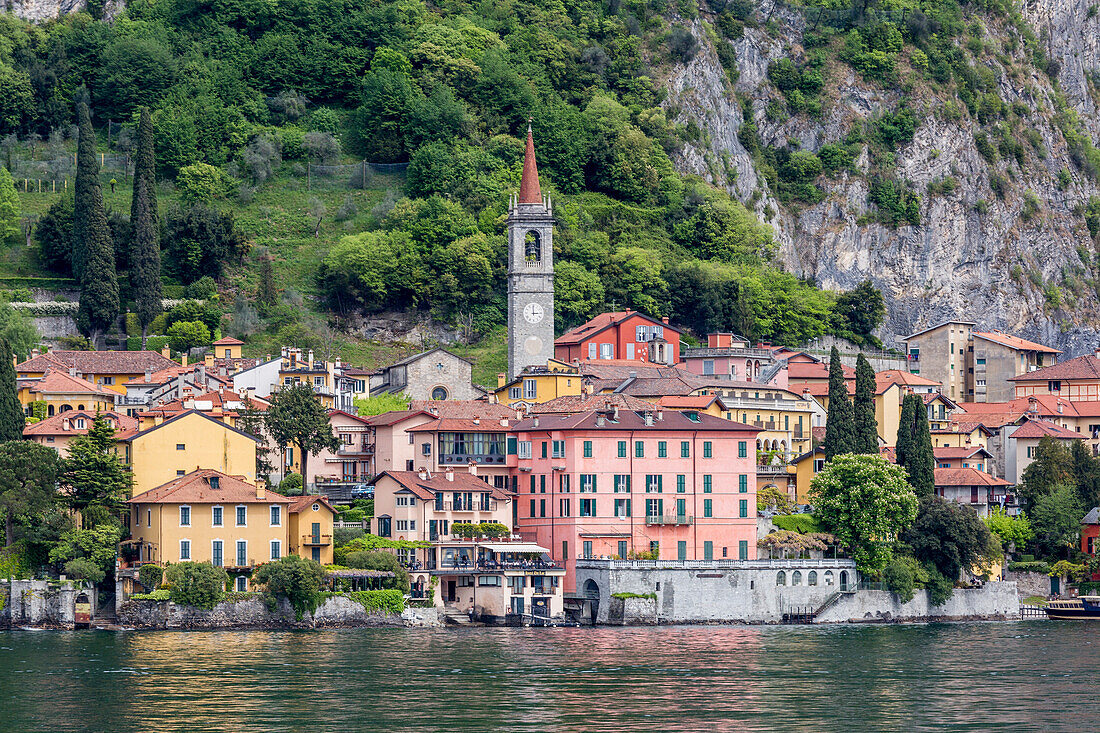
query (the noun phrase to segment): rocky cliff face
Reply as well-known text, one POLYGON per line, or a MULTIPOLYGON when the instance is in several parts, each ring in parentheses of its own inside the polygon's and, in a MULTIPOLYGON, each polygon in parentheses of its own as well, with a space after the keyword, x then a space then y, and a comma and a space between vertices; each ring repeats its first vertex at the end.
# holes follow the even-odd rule
MULTIPOLYGON (((684 149, 676 164, 727 188, 775 227, 781 258, 789 269, 830 289, 848 289, 869 277, 886 297, 889 317, 880 334, 886 341, 948 318, 971 319, 987 329, 999 328, 1079 353, 1095 347, 1099 325, 1095 248, 1080 209, 1100 189, 1072 162, 1066 142, 1055 121, 1057 86, 1000 36, 1011 32, 999 19, 982 16, 990 42, 999 52, 984 60, 998 75, 998 94, 1008 106, 1018 103, 1028 110, 1025 124, 1038 132, 1043 154, 1030 154, 1024 166, 991 166, 977 151, 974 135, 981 127, 963 109, 961 117, 948 120, 943 113, 944 94, 918 81, 906 93, 867 83, 845 63, 828 63, 822 113, 816 120, 804 114, 772 120, 765 112, 770 101, 783 99, 766 75, 770 61, 786 56, 799 60, 805 22, 800 14, 764 0, 757 12, 772 19, 771 30, 747 27, 743 37, 733 42, 740 76, 731 87, 703 25, 707 17, 694 21, 693 30, 703 47, 688 64, 674 67, 668 80, 668 108, 678 111, 678 122, 694 121, 706 134, 703 143, 684 149), (854 127, 904 103, 918 112, 919 124, 911 142, 895 151, 895 174, 921 196, 920 225, 892 228, 869 220, 868 148, 857 159, 853 171, 818 180, 826 197, 813 206, 781 207, 737 134, 744 121, 737 97, 752 99, 753 120, 764 143, 779 148, 796 139, 799 148, 816 152, 824 144, 841 140, 854 127), (936 195, 928 193, 928 183, 950 174, 959 182, 954 192, 936 195), (1002 199, 990 189, 990 175, 1008 176, 1009 185, 1002 199), (1037 216, 1020 216, 1030 191, 1041 204, 1037 216), (1056 185, 1063 167, 1072 173, 1069 185, 1056 185)), ((1061 62, 1057 82, 1095 141, 1100 129, 1090 72, 1100 68, 1100 16, 1089 17, 1091 0, 1030 0, 1023 10, 1049 56, 1061 62)))
POLYGON ((0 0, 0 6, 17 16, 26 20, 35 21, 42 21, 54 18, 84 9, 87 0, 0 0))

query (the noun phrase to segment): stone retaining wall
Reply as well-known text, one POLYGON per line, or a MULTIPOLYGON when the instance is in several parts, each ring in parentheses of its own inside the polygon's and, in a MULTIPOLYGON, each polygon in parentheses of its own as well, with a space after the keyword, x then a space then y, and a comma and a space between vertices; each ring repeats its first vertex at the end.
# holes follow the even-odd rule
POLYGON ((1022 572, 1006 571, 1005 576, 1006 580, 1015 581, 1017 585, 1018 598, 1022 599, 1033 596, 1045 598, 1051 594, 1051 583, 1050 578, 1047 574, 1034 572, 1022 572))
POLYGON ((30 626, 46 628, 73 628, 75 621, 75 606, 78 595, 86 592, 94 613, 96 598, 96 591, 85 589, 82 583, 70 581, 20 580, 0 580, 0 627, 21 626, 30 626))
POLYGON ((980 588, 954 590, 952 597, 941 606, 933 606, 928 602, 927 591, 918 589, 910 602, 901 603, 896 595, 888 591, 862 590, 852 594, 844 594, 831 606, 817 616, 814 623, 860 623, 943 620, 994 620, 1019 618, 1019 604, 1015 582, 1009 581, 987 582, 980 588))
POLYGON ((436 609, 411 608, 398 615, 367 609, 358 602, 343 596, 331 596, 324 601, 312 615, 308 614, 298 621, 289 603, 283 598, 274 612, 270 611, 260 598, 223 602, 208 610, 178 605, 168 601, 131 600, 121 605, 118 612, 119 625, 145 629, 286 628, 355 627, 378 626, 442 626, 436 609))

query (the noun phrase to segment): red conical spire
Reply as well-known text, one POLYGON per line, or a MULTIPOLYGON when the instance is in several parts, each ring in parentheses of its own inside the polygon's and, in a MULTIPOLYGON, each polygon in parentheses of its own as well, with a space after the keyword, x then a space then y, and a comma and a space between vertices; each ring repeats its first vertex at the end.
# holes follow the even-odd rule
POLYGON ((543 204, 542 200, 537 168, 536 164, 532 131, 529 119, 524 163, 519 193, 518 204, 543 204))

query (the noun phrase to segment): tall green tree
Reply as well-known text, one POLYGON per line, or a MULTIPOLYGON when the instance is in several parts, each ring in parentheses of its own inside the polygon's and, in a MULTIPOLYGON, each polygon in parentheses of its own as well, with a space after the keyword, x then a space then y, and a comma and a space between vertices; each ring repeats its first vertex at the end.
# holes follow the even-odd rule
MULTIPOLYGON (((120 305, 115 256, 110 227, 106 214, 93 149, 90 170, 84 172, 92 178, 86 181, 82 201, 81 192, 77 193, 74 225, 77 231, 74 241, 74 270, 81 281, 81 291, 76 325, 97 345, 101 335, 112 326, 119 313, 120 305)), ((84 122, 82 122, 80 147, 88 147, 85 141, 84 122)), ((87 116, 86 106, 82 106, 83 116, 87 116)), ((78 166, 78 181, 82 174, 78 166)))
POLYGON ((278 293, 274 278, 273 259, 270 255, 264 255, 259 258, 257 301, 261 311, 266 314, 272 308, 278 304, 278 293))
POLYGON ((914 412, 914 402, 907 397, 903 398, 895 444, 895 451, 896 461, 899 466, 904 466, 908 456, 913 437, 913 430, 916 420, 914 412))
POLYGON ((935 460, 926 408, 921 395, 911 394, 905 398, 913 403, 911 411, 914 416, 914 423, 912 429, 912 439, 908 447, 905 465, 912 485, 918 497, 926 497, 934 495, 935 479, 935 460))
POLYGON ((829 371, 829 388, 828 393, 829 401, 826 424, 826 432, 823 446, 827 462, 837 455, 854 452, 855 443, 854 435, 855 429, 852 405, 849 396, 838 350, 835 346, 831 349, 829 371))
POLYGON ((892 555, 892 547, 897 536, 910 526, 917 513, 918 501, 901 468, 876 455, 838 455, 811 481, 810 492, 816 518, 848 548, 861 571, 877 572, 886 566, 892 555))
POLYGON ((1082 440, 1077 440, 1072 443, 1070 450, 1073 466, 1073 470, 1079 497, 1086 507, 1100 506, 1100 458, 1094 456, 1088 446, 1082 440))
POLYGON ((1080 521, 1086 510, 1073 486, 1058 486, 1037 498, 1028 510, 1034 532, 1037 549, 1049 556, 1068 555, 1069 550, 1077 544, 1080 528, 1080 521))
POLYGON ((1019 488, 1020 495, 1027 500, 1029 505, 1033 505, 1042 497, 1063 486, 1076 486, 1077 480, 1072 452, 1062 441, 1053 439, 1049 436, 1043 436, 1035 448, 1032 461, 1023 471, 1019 488))
POLYGON ((861 352, 857 359, 853 411, 854 436, 852 453, 875 454, 879 453, 877 424, 875 409, 876 380, 874 370, 861 352))
POLYGON ((989 529, 970 508, 932 496, 922 499, 915 522, 901 537, 912 549, 915 557, 922 561, 932 563, 945 577, 955 581, 963 569, 970 569, 984 559, 1002 559, 993 555, 1000 547, 999 542, 993 541, 989 529))
POLYGON ((99 166, 96 159, 96 140, 87 103, 82 101, 78 105, 78 125, 77 168, 74 183, 73 237, 71 259, 72 270, 76 277, 80 278, 86 256, 86 232, 94 200, 93 190, 98 190, 99 166))
POLYGON ((20 234, 20 207, 13 180, 7 168, 0 166, 0 244, 20 234))
POLYGON ((337 450, 340 445, 329 422, 327 413, 309 384, 297 384, 282 388, 273 393, 269 406, 265 414, 265 425, 270 436, 282 450, 291 444, 297 448, 301 457, 301 473, 304 481, 308 486, 307 462, 310 454, 317 455, 322 449, 337 450))
POLYGON ((62 462, 60 484, 68 488, 67 500, 73 509, 82 512, 85 527, 92 526, 110 516, 117 516, 124 507, 131 483, 131 474, 116 452, 115 431, 110 422, 100 413, 93 420, 86 434, 75 437, 70 443, 68 456, 62 462))
POLYGON ((49 509, 55 499, 58 470, 57 452, 51 448, 34 442, 21 440, 0 443, 0 505, 5 517, 5 542, 8 547, 14 542, 14 526, 17 520, 27 520, 49 509))
POLYGON ((16 377, 12 361, 12 350, 10 344, 5 340, 0 340, 0 442, 22 440, 25 423, 25 417, 22 406, 17 395, 16 377))
POLYGON ((148 327, 162 311, 162 293, 158 214, 157 209, 153 123, 148 108, 143 107, 140 116, 135 162, 134 183, 130 222, 132 230, 130 262, 130 275, 136 306, 136 314, 142 330, 142 349, 146 348, 148 327))

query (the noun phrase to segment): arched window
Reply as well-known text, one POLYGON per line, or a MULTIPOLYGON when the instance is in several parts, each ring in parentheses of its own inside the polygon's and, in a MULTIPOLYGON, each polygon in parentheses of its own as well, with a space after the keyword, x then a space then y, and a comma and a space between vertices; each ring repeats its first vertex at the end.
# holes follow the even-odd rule
POLYGON ((808 580, 807 584, 810 586, 816 586, 818 583, 817 571, 810 571, 808 574, 808 580))
POLYGON ((778 571, 776 578, 776 586, 786 586, 786 575, 784 571, 778 571))
POLYGON ((848 571, 841 571, 839 581, 840 579, 840 590, 847 590, 849 584, 848 575, 848 571))
POLYGON ((52 417, 55 413, 55 408, 53 404, 47 406, 47 415, 52 417))
POLYGON ((86 408, 85 407, 83 404, 79 404, 81 405, 78 405, 78 409, 82 411, 86 408))
POLYGON ((792 581, 791 586, 800 586, 802 579, 801 572, 796 570, 792 574, 792 581))
POLYGON ((834 583, 834 576, 832 571, 830 570, 824 572, 824 586, 832 586, 834 583))
POLYGON ((527 262, 541 262, 541 237, 537 231, 532 230, 525 233, 524 246, 524 257, 527 262))
POLYGON ((65 412, 70 411, 74 408, 68 405, 62 405, 60 409, 60 412, 65 412))
POLYGON ((447 389, 441 386, 438 386, 433 389, 432 394, 432 400, 441 401, 448 399, 448 394, 447 389))

